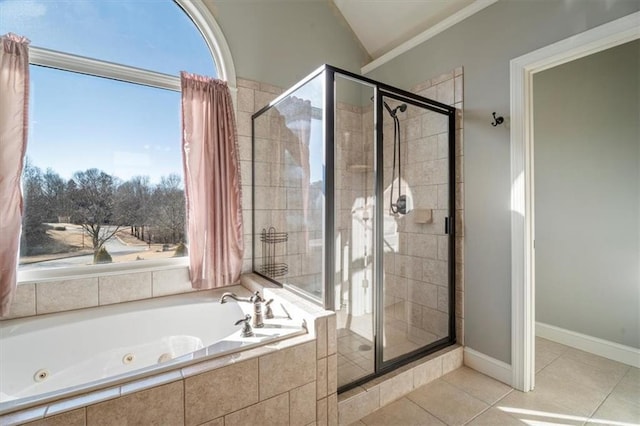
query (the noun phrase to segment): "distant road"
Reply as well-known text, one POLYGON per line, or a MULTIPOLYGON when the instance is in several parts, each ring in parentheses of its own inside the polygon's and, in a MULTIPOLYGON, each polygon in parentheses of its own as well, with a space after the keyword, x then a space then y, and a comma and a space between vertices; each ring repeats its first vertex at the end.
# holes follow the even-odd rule
MULTIPOLYGON (((57 267, 69 267, 93 264, 93 255, 85 255, 65 258, 46 261, 33 263, 19 266, 19 270, 28 270, 57 267)), ((147 250, 147 246, 143 245, 129 246, 120 242, 117 238, 113 237, 104 244, 108 252, 112 255, 122 255, 140 252, 147 250)))

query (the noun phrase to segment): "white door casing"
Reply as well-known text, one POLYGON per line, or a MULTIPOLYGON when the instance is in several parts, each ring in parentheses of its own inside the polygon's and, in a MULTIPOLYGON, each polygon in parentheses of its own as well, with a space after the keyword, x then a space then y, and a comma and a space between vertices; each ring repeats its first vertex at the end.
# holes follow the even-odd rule
POLYGON ((535 239, 534 196, 533 75, 539 72, 601 51, 640 38, 640 11, 621 18, 521 56, 510 61, 511 171, 511 194, 512 310, 512 387, 525 392, 533 390, 535 383, 535 260, 534 243, 535 239))

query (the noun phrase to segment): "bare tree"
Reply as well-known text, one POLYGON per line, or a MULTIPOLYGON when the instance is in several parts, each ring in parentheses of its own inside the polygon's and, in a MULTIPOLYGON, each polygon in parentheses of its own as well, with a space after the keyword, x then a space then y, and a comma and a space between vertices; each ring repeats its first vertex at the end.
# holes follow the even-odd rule
POLYGON ((97 169, 89 169, 83 172, 76 172, 68 186, 70 202, 74 212, 74 220, 81 226, 91 239, 94 252, 94 258, 106 242, 113 237, 122 226, 122 222, 115 214, 115 196, 117 183, 113 177, 97 169))
POLYGON ((38 254, 39 246, 41 241, 46 233, 46 229, 43 224, 46 220, 47 212, 46 204, 42 189, 44 180, 41 169, 33 165, 28 156, 25 161, 22 178, 24 206, 24 211, 22 223, 22 242, 20 247, 22 255, 38 254))
POLYGON ((186 208, 185 205, 184 190, 182 188, 181 178, 176 174, 170 174, 169 176, 161 178, 161 182, 157 185, 152 195, 153 217, 157 232, 156 241, 161 240, 164 242, 176 243, 184 241, 186 208))
POLYGON ((128 224, 131 228, 131 234, 144 241, 144 232, 145 226, 150 224, 150 206, 149 206, 152 190, 147 176, 136 176, 125 182, 118 187, 116 193, 117 198, 116 207, 116 215, 121 219, 122 223, 128 224))
POLYGON ((46 205, 46 217, 48 222, 56 222, 60 216, 69 216, 69 206, 67 192, 67 186, 64 180, 53 170, 49 168, 43 175, 42 190, 46 205))

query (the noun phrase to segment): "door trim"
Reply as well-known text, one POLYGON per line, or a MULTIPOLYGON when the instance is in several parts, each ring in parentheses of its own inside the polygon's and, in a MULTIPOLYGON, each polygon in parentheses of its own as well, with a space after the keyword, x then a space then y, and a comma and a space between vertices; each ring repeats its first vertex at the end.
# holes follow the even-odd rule
POLYGON ((533 74, 613 47, 640 38, 640 11, 626 16, 521 56, 510 61, 511 169, 511 207, 512 333, 512 387, 525 392, 533 390, 535 383, 535 264, 534 249, 535 227, 534 217, 533 98, 533 74))

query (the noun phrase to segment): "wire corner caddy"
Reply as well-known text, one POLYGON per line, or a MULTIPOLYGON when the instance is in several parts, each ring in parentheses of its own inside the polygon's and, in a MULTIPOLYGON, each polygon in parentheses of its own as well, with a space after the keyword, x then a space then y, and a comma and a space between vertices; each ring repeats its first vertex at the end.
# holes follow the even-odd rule
POLYGON ((260 239, 262 246, 262 264, 260 268, 260 272, 265 275, 272 278, 285 276, 288 272, 288 264, 283 262, 277 263, 276 260, 276 244, 286 243, 288 240, 288 232, 277 232, 274 226, 268 229, 263 228, 261 232, 260 239))

